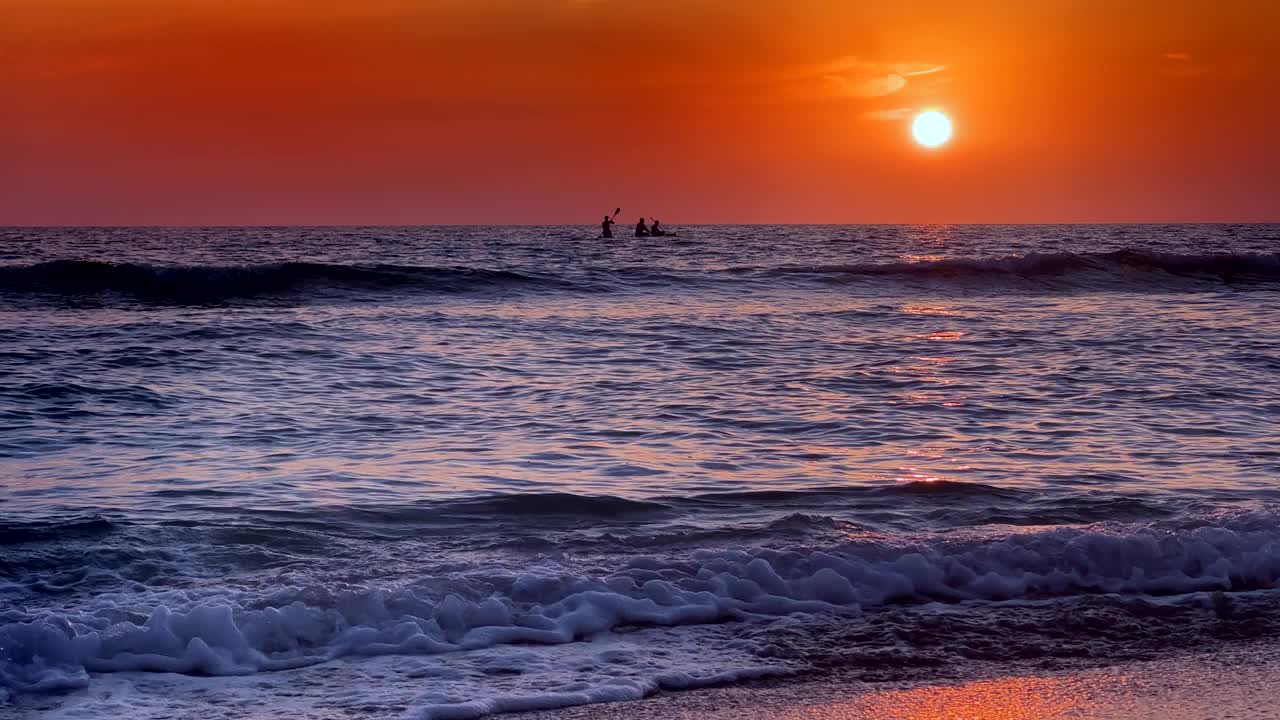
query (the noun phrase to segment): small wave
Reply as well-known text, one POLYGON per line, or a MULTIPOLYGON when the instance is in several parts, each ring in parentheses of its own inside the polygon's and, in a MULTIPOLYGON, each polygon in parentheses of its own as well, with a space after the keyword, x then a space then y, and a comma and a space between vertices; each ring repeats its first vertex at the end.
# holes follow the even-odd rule
POLYGON ((43 542, 77 538, 96 537, 110 533, 118 527, 117 523, 98 517, 69 519, 64 521, 7 522, 0 522, 0 546, 32 542, 43 542))
MULTIPOLYGON (((461 523, 470 526, 520 524, 529 516, 537 516, 543 525, 575 525, 584 520, 647 520, 670 512, 673 508, 666 503, 602 495, 585 495, 557 492, 497 494, 459 500, 426 503, 418 505, 377 506, 373 505, 349 506, 337 511, 336 521, 349 525, 343 529, 359 529, 383 532, 404 532, 421 533, 431 526, 453 527, 461 523)), ((299 521, 305 524, 317 517, 316 513, 308 511, 300 518, 285 518, 273 513, 274 520, 299 521)), ((328 529, 335 529, 331 522, 328 529)))
POLYGON ((66 296, 122 295, 149 302, 210 303, 262 296, 412 290, 440 293, 463 293, 508 288, 573 287, 560 279, 500 269, 390 265, 349 265, 303 262, 234 266, 159 266, 79 260, 57 260, 30 265, 0 267, 0 293, 66 296))
POLYGON ((695 503, 743 502, 752 505, 784 505, 815 502, 831 497, 854 498, 862 497, 929 496, 959 498, 986 498, 1017 499, 1028 495, 1023 491, 980 483, 943 480, 930 481, 917 481, 878 485, 835 486, 787 490, 755 490, 706 493, 694 496, 690 500, 695 503))
MULTIPOLYGON (((998 501, 1012 501, 1018 508, 1037 498, 1033 492, 978 483, 951 481, 918 481, 883 485, 839 486, 774 490, 718 492, 689 495, 665 495, 647 499, 565 492, 520 492, 487 494, 459 499, 392 505, 363 504, 329 508, 281 509, 233 509, 281 525, 316 524, 336 531, 345 524, 419 527, 436 524, 503 524, 529 516, 539 516, 554 524, 575 524, 584 520, 609 519, 647 523, 656 520, 679 520, 687 511, 710 507, 732 506, 735 511, 759 512, 780 508, 821 508, 839 500, 842 507, 857 507, 862 500, 881 504, 916 499, 931 506, 941 504, 983 507, 998 501)), ((153 497, 179 497, 189 495, 217 496, 231 493, 224 491, 153 490, 153 497)), ((806 511, 791 514, 791 519, 826 517, 806 511)))
POLYGON ((152 491, 148 494, 154 497, 168 498, 207 497, 236 497, 248 495, 245 493, 236 491, 211 488, 192 488, 188 489, 168 489, 152 491))
POLYGON ((526 516, 562 517, 573 521, 596 518, 642 517, 670 512, 673 506, 664 501, 632 499, 608 495, 589 495, 564 492, 528 492, 491 494, 454 500, 447 500, 405 505, 352 505, 334 509, 307 508, 302 510, 249 510, 249 514, 266 518, 274 522, 289 524, 319 522, 327 527, 346 522, 394 526, 399 525, 413 526, 438 523, 451 524, 461 520, 472 524, 488 521, 500 523, 526 516))
POLYGON ((555 515, 614 516, 665 512, 671 510, 670 506, 661 502, 629 499, 615 496, 601 495, 582 495, 570 493, 549 492, 545 493, 516 493, 452 502, 441 506, 440 510, 447 514, 476 513, 506 515, 555 515))
POLYGON ((1097 280, 1140 285, 1160 284, 1161 279, 1175 278, 1222 282, 1266 282, 1280 280, 1280 253, 1237 254, 1233 253, 1183 254, 1128 249, 1102 253, 1042 253, 994 258, 956 258, 911 262, 810 266, 792 266, 762 270, 764 274, 779 276, 814 275, 833 281, 855 281, 861 278, 880 277, 926 280, 985 280, 1003 278, 1042 280, 1088 275, 1097 280))

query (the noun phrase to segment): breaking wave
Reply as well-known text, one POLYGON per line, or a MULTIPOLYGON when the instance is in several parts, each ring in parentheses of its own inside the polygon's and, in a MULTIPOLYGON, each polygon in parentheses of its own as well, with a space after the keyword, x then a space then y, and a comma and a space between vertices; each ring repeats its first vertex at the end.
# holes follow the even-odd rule
POLYGON ((952 258, 911 262, 810 266, 791 266, 766 270, 766 274, 787 275, 814 275, 851 281, 868 277, 892 277, 935 280, 996 279, 1003 278, 1044 279, 1088 275, 1091 279, 1130 284, 1137 287, 1159 285, 1171 279, 1229 282, 1263 282, 1280 280, 1280 253, 1257 253, 1181 254, 1128 249, 1101 253, 1040 253, 994 258, 952 258))
POLYGON ((981 538, 935 538, 913 542, 869 536, 824 546, 693 549, 675 554, 630 555, 609 570, 548 563, 517 571, 492 566, 392 585, 282 585, 254 590, 214 587, 100 594, 73 610, 25 611, 15 608, 0 613, 0 685, 21 693, 85 687, 91 672, 143 671, 232 676, 303 667, 347 656, 436 655, 507 645, 559 646, 618 628, 692 626, 758 620, 796 614, 850 616, 929 603, 1060 601, 1102 595, 1154 598, 1189 594, 1264 591, 1280 588, 1280 538, 1271 515, 1262 514, 1171 526, 1136 525, 1065 528, 981 538))
POLYGON ((58 260, 29 265, 0 267, 0 294, 67 297, 122 296, 146 302, 171 303, 213 303, 258 298, 308 299, 395 294, 448 294, 505 291, 596 291, 602 288, 652 287, 710 281, 812 278, 825 283, 850 284, 875 280, 942 283, 993 283, 1075 288, 1176 289, 1189 283, 1270 283, 1280 280, 1280 254, 1176 254, 1132 249, 1103 253, 1042 253, 994 258, 953 258, 904 262, 803 266, 752 267, 677 272, 661 268, 582 268, 574 276, 501 269, 391 265, 351 265, 305 262, 234 266, 159 266, 79 260, 58 260))

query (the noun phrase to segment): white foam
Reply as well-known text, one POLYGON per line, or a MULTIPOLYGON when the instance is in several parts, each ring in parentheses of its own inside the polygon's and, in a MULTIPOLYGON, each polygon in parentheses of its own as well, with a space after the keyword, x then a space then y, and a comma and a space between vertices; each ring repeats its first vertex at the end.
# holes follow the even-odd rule
MULTIPOLYGON (((515 645, 559 646, 634 626, 707 626, 724 620, 803 613, 859 613, 862 608, 906 601, 1006 600, 1102 593, 1164 594, 1276 587, 1280 576, 1280 532, 1266 526, 1204 527, 1172 531, 1144 528, 1061 529, 982 540, 942 540, 910 547, 866 541, 818 550, 701 550, 679 557, 636 556, 612 574, 584 575, 546 565, 524 574, 478 571, 394 587, 289 586, 265 593, 234 589, 102 594, 70 613, 0 613, 0 686, 22 693, 86 687, 92 673, 143 671, 230 677, 313 666, 340 658, 450 656, 515 645)), ((420 702, 425 717, 475 717, 492 712, 638 697, 659 687, 706 683, 708 675, 663 675, 660 661, 651 672, 619 681, 605 673, 580 686, 485 698, 463 697, 420 702)), ((714 671, 728 677, 761 669, 750 664, 750 643, 741 642, 741 658, 714 671)))
POLYGON ((788 672, 785 662, 755 658, 730 624, 676 628, 655 628, 625 633, 607 633, 592 640, 552 646, 505 646, 467 652, 418 656, 351 657, 298 669, 245 676, 197 677, 173 674, 114 673, 95 675, 91 687, 41 699, 44 718, 114 717, 127 713, 132 720, 154 720, 196 716, 210 720, 251 716, 273 716, 409 718, 478 717, 489 713, 635 699, 662 689, 684 689, 788 672))

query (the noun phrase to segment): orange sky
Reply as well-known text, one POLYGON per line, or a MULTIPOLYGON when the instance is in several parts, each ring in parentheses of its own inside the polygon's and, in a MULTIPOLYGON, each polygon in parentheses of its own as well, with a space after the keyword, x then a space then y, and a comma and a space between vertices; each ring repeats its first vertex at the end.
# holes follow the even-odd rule
POLYGON ((670 224, 701 222, 1046 222, 1280 220, 1280 3, 1275 0, 824 0, 0 0, 0 224, 369 224, 590 222, 619 204, 625 216, 658 215, 670 224), (943 150, 927 151, 910 142, 907 115, 930 107, 950 114, 957 134, 943 150))

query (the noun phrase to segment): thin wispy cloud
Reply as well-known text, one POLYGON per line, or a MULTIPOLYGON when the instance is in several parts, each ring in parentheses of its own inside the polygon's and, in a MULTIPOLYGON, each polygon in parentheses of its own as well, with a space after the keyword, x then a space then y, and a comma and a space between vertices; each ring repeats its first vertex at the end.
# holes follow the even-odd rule
POLYGON ((1254 57, 1205 58, 1180 51, 1162 53, 1160 71, 1165 75, 1176 78, 1233 77, 1252 73, 1258 65, 1258 59, 1254 57))
POLYGON ((827 96, 854 98, 875 98, 889 96, 900 92, 906 88, 913 78, 937 74, 946 71, 946 66, 934 63, 916 62, 873 61, 851 56, 840 58, 812 68, 808 77, 816 80, 827 96))
POLYGON ((897 121, 907 119, 916 113, 917 109, 913 107, 900 107, 896 108, 884 109, 870 111, 864 114, 864 117, 875 120, 890 121, 897 121))

